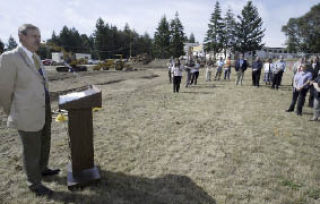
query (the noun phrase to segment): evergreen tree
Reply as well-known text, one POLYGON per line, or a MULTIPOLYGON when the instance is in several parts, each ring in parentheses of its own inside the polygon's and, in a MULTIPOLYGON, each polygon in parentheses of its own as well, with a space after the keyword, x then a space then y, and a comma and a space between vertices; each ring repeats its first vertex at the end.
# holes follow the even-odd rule
POLYGON ((130 57, 130 46, 131 48, 131 56, 135 56, 140 53, 144 51, 142 51, 143 48, 139 46, 142 46, 141 36, 139 36, 139 35, 135 30, 131 30, 130 33, 130 37, 128 39, 128 43, 125 45, 127 53, 127 57, 130 57))
POLYGON ((170 24, 171 32, 170 49, 171 47, 170 52, 173 57, 177 58, 183 55, 184 55, 184 38, 183 26, 179 18, 179 16, 178 12, 176 12, 175 17, 171 22, 170 24))
POLYGON ((170 35, 169 24, 165 16, 163 16, 159 23, 158 27, 154 35, 154 50, 153 48, 154 54, 155 56, 163 59, 171 57, 170 56, 170 35))
POLYGON ((227 57, 226 54, 226 53, 228 50, 232 52, 236 51, 235 50, 236 43, 235 30, 236 22, 234 18, 234 14, 232 13, 231 9, 228 9, 224 19, 224 24, 225 26, 223 31, 224 35, 223 50, 224 50, 225 58, 227 57))
POLYGON ((133 50, 133 43, 137 41, 138 34, 132 31, 131 30, 128 23, 126 23, 124 29, 122 33, 121 31, 121 37, 120 35, 121 40, 120 41, 124 49, 122 53, 123 53, 125 57, 132 57, 134 53, 133 50))
POLYGON ((237 51, 241 52, 243 54, 246 52, 259 50, 265 45, 261 42, 264 36, 265 29, 262 28, 262 23, 263 25, 262 19, 259 15, 257 8, 253 6, 252 1, 248 1, 248 2, 244 8, 242 9, 241 16, 238 16, 239 21, 236 26, 237 51))
POLYGON ((50 42, 55 44, 58 45, 60 44, 59 39, 59 38, 56 34, 54 30, 52 34, 50 41, 49 39, 50 42))
POLYGON ((39 48, 37 52, 41 59, 47 59, 51 58, 50 46, 49 46, 45 43, 41 43, 39 48))
POLYGON ((89 38, 86 34, 81 34, 80 37, 81 41, 80 39, 81 43, 80 45, 81 47, 81 52, 88 53, 90 53, 94 48, 92 37, 90 40, 90 36, 89 38))
POLYGON ((17 47, 17 43, 14 38, 10 35, 8 42, 7 50, 11 50, 17 47))
POLYGON ((0 38, 0 54, 4 52, 4 44, 1 40, 0 38))
POLYGON ((190 43, 195 43, 195 37, 193 33, 191 33, 188 41, 190 43))
POLYGON ((219 2, 217 1, 215 5, 214 11, 211 15, 210 23, 208 25, 208 29, 207 34, 205 40, 205 49, 208 51, 213 51, 215 57, 217 53, 221 51, 223 47, 224 38, 224 34, 223 29, 224 31, 224 25, 223 20, 221 16, 221 10, 219 2))
POLYGON ((82 41, 79 32, 74 28, 69 29, 67 26, 64 26, 59 36, 59 45, 63 47, 67 52, 80 53, 85 51, 82 46, 82 41))
POLYGON ((108 53, 103 51, 106 49, 107 45, 106 46, 105 33, 106 29, 104 21, 103 22, 102 18, 98 18, 97 22, 96 23, 96 29, 94 33, 94 45, 96 52, 97 50, 97 54, 100 60, 101 59, 106 59, 108 55, 108 53))
POLYGON ((139 46, 140 49, 138 53, 139 54, 145 53, 149 55, 150 57, 152 54, 152 40, 149 35, 150 34, 146 33, 140 38, 139 42, 141 46, 139 46))
POLYGON ((113 58, 115 54, 122 54, 126 58, 137 55, 137 54, 146 52, 150 52, 151 48, 151 44, 149 36, 146 39, 144 36, 140 36, 137 32, 131 29, 127 23, 123 30, 119 30, 116 26, 108 25, 110 24, 105 24, 101 18, 98 18, 96 25, 96 29, 93 35, 94 41, 94 46, 100 59, 113 58), (145 45, 149 47, 140 47, 145 45))
POLYGON ((92 56, 92 59, 99 59, 99 57, 97 51, 95 49, 95 39, 93 34, 91 34, 88 39, 88 42, 90 46, 90 52, 92 56))

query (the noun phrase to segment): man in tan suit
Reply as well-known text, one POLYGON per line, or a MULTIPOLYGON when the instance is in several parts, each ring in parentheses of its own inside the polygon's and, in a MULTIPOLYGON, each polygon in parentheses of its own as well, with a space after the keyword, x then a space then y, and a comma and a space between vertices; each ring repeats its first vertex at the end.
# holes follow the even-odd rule
POLYGON ((0 57, 0 103, 8 117, 8 126, 17 128, 23 147, 23 159, 24 167, 27 177, 27 182, 30 190, 38 196, 47 196, 52 194, 53 191, 41 184, 41 176, 48 176, 58 174, 60 170, 58 169, 53 170, 48 168, 48 163, 50 150, 51 130, 51 112, 49 92, 43 66, 39 57, 36 53, 40 45, 40 30, 36 26, 29 24, 24 24, 19 28, 18 33, 21 45, 14 50, 3 53, 0 57))

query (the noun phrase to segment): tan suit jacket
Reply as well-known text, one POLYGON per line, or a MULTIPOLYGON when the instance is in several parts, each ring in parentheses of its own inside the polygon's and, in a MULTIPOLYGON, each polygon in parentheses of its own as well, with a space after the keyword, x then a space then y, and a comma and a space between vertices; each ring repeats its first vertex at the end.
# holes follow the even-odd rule
MULTIPOLYGON (((3 53, 0 57, 0 107, 1 105, 8 116, 8 126, 14 127, 20 130, 29 132, 34 131, 38 131, 43 128, 45 121, 45 94, 44 87, 45 81, 36 68, 33 62, 29 59, 24 50, 20 47, 19 47, 11 51, 3 53)), ((38 57, 39 62, 41 62, 40 58, 38 57)), ((43 70, 43 65, 40 63, 43 70)))

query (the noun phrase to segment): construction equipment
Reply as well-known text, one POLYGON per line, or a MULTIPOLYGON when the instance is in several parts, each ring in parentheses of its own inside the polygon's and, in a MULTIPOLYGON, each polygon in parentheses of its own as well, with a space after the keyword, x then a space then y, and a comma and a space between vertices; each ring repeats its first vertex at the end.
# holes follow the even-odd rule
POLYGON ((87 67, 84 65, 87 64, 87 59, 79 59, 77 60, 74 53, 70 52, 67 52, 64 48, 53 43, 47 43, 47 46, 52 50, 59 52, 63 53, 62 54, 63 61, 62 66, 60 66, 56 67, 56 71, 59 72, 72 72, 87 71, 87 67))
POLYGON ((101 67, 104 70, 114 69, 115 70, 121 70, 125 69, 127 70, 132 68, 131 64, 125 59, 123 59, 123 55, 121 54, 115 54, 114 57, 114 59, 107 59, 93 67, 93 70, 101 70, 101 67))
POLYGON ((95 71, 101 70, 101 69, 105 70, 109 70, 109 69, 113 68, 113 63, 114 65, 113 59, 109 59, 105 60, 102 62, 100 62, 96 65, 92 67, 94 68, 91 68, 95 71))
POLYGON ((144 54, 140 54, 135 57, 130 57, 130 61, 133 63, 137 64, 140 63, 138 64, 142 63, 143 65, 147 64, 152 61, 152 57, 146 53, 142 53, 144 54))
POLYGON ((117 70, 122 70, 124 66, 124 63, 122 54, 115 54, 114 57, 115 55, 114 65, 114 69, 117 70))

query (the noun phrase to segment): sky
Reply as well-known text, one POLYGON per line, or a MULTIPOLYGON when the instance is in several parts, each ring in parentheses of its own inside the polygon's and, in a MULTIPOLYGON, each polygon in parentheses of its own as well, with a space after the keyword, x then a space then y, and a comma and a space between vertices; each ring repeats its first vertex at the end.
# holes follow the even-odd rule
MULTIPOLYGON (((10 35, 18 41, 17 31, 19 26, 25 23, 30 23, 39 27, 42 35, 42 40, 50 39, 53 31, 58 34, 64 25, 70 28, 74 27, 82 34, 90 35, 94 32, 97 19, 101 17, 106 23, 114 25, 119 29, 123 29, 126 23, 137 32, 142 35, 146 32, 153 37, 155 31, 161 18, 165 15, 168 20, 173 19, 177 11, 184 27, 184 31, 188 37, 193 33, 197 41, 202 43, 206 34, 211 14, 213 13, 216 0, 115 0, 41 0, 0 0, 0 39, 7 44, 10 35)), ((266 46, 273 47, 285 47, 285 35, 281 31, 281 27, 287 23, 289 19, 299 17, 310 11, 311 7, 320 3, 320 0, 252 0, 254 6, 258 7, 258 11, 263 20, 263 26, 266 30, 263 42, 266 46)), ((247 4, 247 0, 219 0, 223 17, 229 7, 235 15, 239 15, 244 6, 247 4)))

